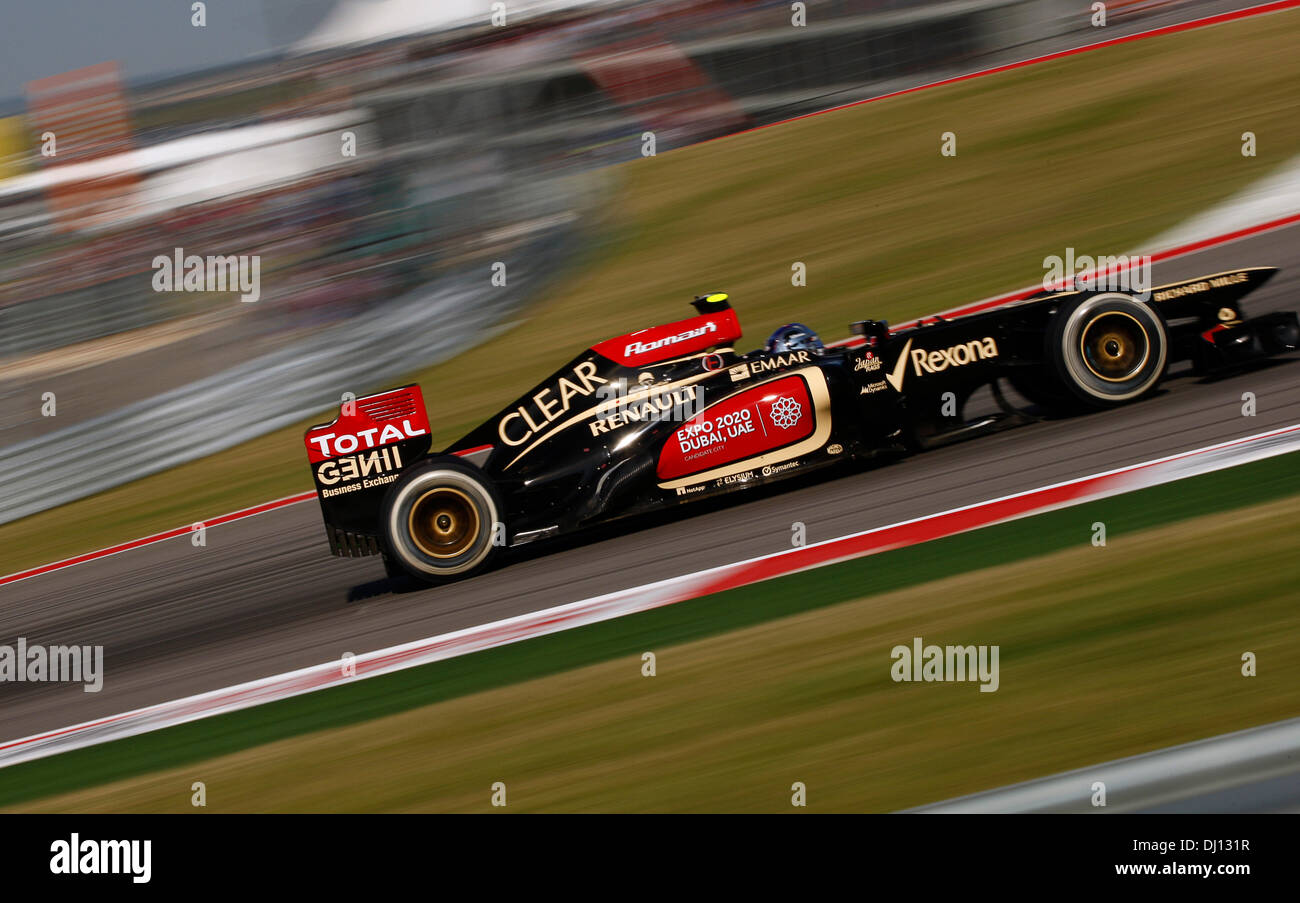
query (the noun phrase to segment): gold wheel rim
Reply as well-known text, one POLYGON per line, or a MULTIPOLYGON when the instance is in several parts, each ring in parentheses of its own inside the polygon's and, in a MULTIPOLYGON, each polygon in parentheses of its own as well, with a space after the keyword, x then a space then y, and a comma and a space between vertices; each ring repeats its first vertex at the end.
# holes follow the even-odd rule
POLYGON ((427 491, 414 502, 408 516, 408 530, 412 540, 420 551, 433 558, 446 559, 459 556, 472 546, 480 531, 480 520, 478 510, 466 493, 452 487, 439 487, 427 491))
POLYGON ((1097 378, 1110 382, 1125 382, 1140 373, 1150 356, 1150 343, 1146 329, 1134 316, 1120 311, 1109 311, 1097 315, 1085 325, 1080 335, 1080 352, 1083 363, 1097 378))

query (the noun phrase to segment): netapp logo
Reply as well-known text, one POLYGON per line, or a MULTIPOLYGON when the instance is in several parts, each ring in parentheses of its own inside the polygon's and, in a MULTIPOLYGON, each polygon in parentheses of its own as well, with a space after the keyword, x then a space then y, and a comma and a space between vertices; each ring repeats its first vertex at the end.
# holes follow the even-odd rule
POLYGON ((650 342, 633 342, 626 345, 624 353, 625 357, 639 356, 666 346, 697 338, 718 330, 716 325, 713 321, 709 321, 699 328, 687 331, 650 342))
POLYGON ((50 872, 57 875, 106 874, 131 874, 133 883, 142 884, 151 881, 151 841, 103 840, 80 840, 78 833, 72 833, 70 840, 57 840, 51 844, 50 851, 54 854, 50 861, 50 872))

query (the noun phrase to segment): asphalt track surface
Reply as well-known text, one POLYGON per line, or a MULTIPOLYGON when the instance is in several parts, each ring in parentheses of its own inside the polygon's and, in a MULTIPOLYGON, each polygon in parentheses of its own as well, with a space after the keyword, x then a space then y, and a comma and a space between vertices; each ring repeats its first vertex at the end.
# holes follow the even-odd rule
MULTIPOLYGON (((103 691, 86 694, 80 684, 0 684, 0 739, 11 739, 372 650, 789 548, 792 522, 804 521, 811 543, 1300 422, 1300 355, 1291 354, 1259 369, 1209 382, 1173 373, 1160 394, 1135 405, 1082 417, 1038 422, 910 457, 894 463, 702 510, 686 506, 671 518, 596 535, 588 543, 538 549, 492 573, 447 587, 393 592, 378 558, 336 559, 329 554, 316 502, 301 503, 208 530, 206 547, 194 547, 188 535, 0 587, 0 637, 4 643, 103 645, 106 653, 103 691), (1256 393, 1257 416, 1242 417, 1242 392, 1256 393)), ((1284 270, 1243 304, 1247 314, 1300 307, 1300 226, 1291 226, 1155 265, 1155 285, 1246 266, 1276 265, 1284 270)))
POLYGON ((1189 789, 1188 794, 1180 799, 1140 810, 1144 814, 1300 814, 1300 765, 1296 769, 1284 774, 1271 776, 1224 788, 1202 791, 1189 789))

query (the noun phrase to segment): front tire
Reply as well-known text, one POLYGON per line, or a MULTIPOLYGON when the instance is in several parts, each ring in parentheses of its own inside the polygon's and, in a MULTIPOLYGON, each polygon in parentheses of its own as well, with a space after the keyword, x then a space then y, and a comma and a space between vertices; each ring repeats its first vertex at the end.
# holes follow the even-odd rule
POLYGON ((484 571, 498 550, 493 540, 503 536, 501 499, 490 481, 478 470, 455 459, 433 458, 409 470, 393 486, 385 498, 381 518, 387 549, 386 566, 393 565, 418 580, 434 584, 484 571))
POLYGON ((1163 320, 1150 306, 1124 294, 1106 293, 1074 300, 1066 304, 1055 314, 1048 330, 1047 355, 1062 385, 1076 399, 1089 407, 1108 407, 1136 400, 1152 392, 1163 378, 1167 365, 1168 339, 1163 320))

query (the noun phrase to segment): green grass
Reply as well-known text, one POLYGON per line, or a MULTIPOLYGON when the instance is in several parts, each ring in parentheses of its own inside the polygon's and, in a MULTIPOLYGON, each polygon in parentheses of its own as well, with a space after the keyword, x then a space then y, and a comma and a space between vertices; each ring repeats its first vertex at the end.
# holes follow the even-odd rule
MULTIPOLYGON (((8 805, 184 765, 316 731, 332 729, 613 660, 645 651, 693 642, 842 603, 860 596, 876 596, 908 590, 923 584, 1089 545, 1094 521, 1106 523, 1109 548, 1123 547, 1127 537, 1161 526, 1233 510, 1300 493, 1300 455, 1286 455, 1211 474, 974 531, 941 540, 818 569, 668 607, 359 682, 329 690, 0 770, 0 805, 8 805)), ((1241 580, 1240 599, 1249 601, 1251 572, 1268 564, 1254 561, 1252 544, 1227 529, 1220 538, 1237 557, 1230 576, 1241 580)), ((1126 630, 1139 637, 1148 614, 1139 608, 1108 622, 1096 621, 1078 629, 1091 636, 1100 632, 1118 642, 1126 630)), ((1195 564, 1177 545, 1163 550, 1170 565, 1149 571, 1152 576, 1195 564)), ((1150 592, 1176 595, 1181 579, 1151 583, 1150 592)), ((1056 634, 1024 645, 1071 642, 1069 635, 1056 634)), ((1014 630, 1010 621, 998 629, 1014 630)))
MULTIPOLYGON (((788 811, 792 781, 807 785, 809 811, 877 811, 903 808, 1288 717, 1300 702, 1300 664, 1288 647, 1300 623, 1293 564, 1300 511, 1294 497, 1115 534, 1102 550, 1084 540, 1088 524, 1076 521, 1068 546, 1018 562, 996 563, 889 591, 840 569, 832 603, 722 632, 627 635, 621 654, 594 663, 357 724, 329 728, 26 805, 32 811, 190 811, 191 782, 206 783, 209 811, 488 811, 493 782, 505 782, 512 811, 788 811), (916 636, 929 643, 1000 646, 1000 687, 987 695, 971 683, 893 683, 891 648, 916 636), (1247 650, 1259 657, 1258 677, 1241 675, 1241 657, 1247 650), (656 653, 656 677, 641 676, 643 651, 656 653)), ((777 581, 764 594, 805 595, 804 586, 777 581)), ((730 597, 734 606, 763 594, 730 597)))
MULTIPOLYGON (((1300 80, 1300 11, 1103 49, 1025 69, 838 111, 661 155, 622 166, 619 191, 599 218, 580 269, 536 301, 526 322, 452 361, 415 374, 431 404, 436 448, 454 441, 591 342, 691 313, 685 302, 703 290, 731 291, 753 345, 780 323, 796 318, 834 337, 862 316, 904 319, 1035 282, 1042 276, 1042 257, 1074 247, 1082 254, 1122 254, 1264 175, 1300 151, 1300 118, 1295 116, 1294 87, 1300 80), (1259 136, 1259 157, 1242 158, 1239 135, 1249 129, 1259 136), (940 156, 940 135, 956 132, 958 156, 940 156), (808 286, 790 287, 791 264, 807 264, 808 286)), ((220 454, 0 527, 0 573, 7 573, 311 488, 300 435, 316 417, 220 454)))

